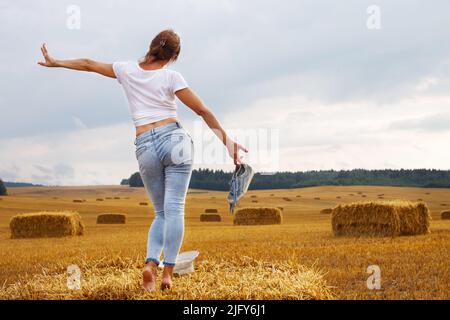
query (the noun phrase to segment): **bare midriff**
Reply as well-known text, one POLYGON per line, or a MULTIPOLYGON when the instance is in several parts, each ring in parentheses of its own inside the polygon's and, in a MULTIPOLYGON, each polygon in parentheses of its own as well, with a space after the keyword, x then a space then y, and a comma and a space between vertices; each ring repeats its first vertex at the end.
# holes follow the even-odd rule
POLYGON ((143 133, 147 131, 155 128, 160 126, 175 122, 179 121, 178 120, 177 118, 168 118, 155 122, 151 123, 136 127, 136 137, 143 133))

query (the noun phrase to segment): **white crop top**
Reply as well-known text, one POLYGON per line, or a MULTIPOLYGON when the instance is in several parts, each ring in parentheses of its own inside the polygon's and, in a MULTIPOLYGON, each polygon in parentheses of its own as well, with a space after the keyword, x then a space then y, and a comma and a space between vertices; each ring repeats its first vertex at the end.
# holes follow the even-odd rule
POLYGON ((166 68, 154 70, 145 70, 140 67, 138 61, 129 61, 125 62, 114 62, 112 66, 117 79, 122 86, 128 101, 130 110, 135 126, 139 126, 177 116, 177 106, 175 100, 175 92, 188 87, 188 85, 182 75, 178 72, 166 68))

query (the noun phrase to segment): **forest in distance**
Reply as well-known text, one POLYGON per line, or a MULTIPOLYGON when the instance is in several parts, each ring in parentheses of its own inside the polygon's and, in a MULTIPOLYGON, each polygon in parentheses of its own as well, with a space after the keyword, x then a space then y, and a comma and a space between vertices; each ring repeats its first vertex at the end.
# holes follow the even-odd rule
MULTIPOLYGON (((376 170, 356 169, 351 170, 330 170, 295 172, 278 172, 269 175, 256 172, 249 189, 255 190, 272 189, 283 189, 307 187, 322 186, 347 186, 356 185, 379 186, 414 187, 435 188, 446 188, 450 187, 450 170, 424 169, 401 169, 397 170, 391 169, 376 170)), ((223 191, 228 190, 232 172, 226 172, 222 170, 200 169, 193 170, 190 184, 190 188, 223 191)), ((128 185, 131 187, 143 187, 143 183, 138 171, 132 174, 129 178, 121 180, 121 185, 128 185)))

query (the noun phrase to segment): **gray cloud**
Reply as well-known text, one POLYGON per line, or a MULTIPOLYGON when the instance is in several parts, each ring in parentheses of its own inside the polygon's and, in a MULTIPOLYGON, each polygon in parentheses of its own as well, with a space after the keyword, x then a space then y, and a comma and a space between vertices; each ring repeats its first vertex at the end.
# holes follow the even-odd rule
MULTIPOLYGON (((81 9, 81 30, 66 29, 68 1, 4 1, 0 13, 0 35, 9 48, 0 52, 1 61, 10 61, 0 67, 1 77, 0 81, 2 114, 0 136, 7 137, 78 129, 72 117, 78 117, 88 127, 104 126, 129 121, 127 107, 119 87, 115 81, 94 75, 76 73, 65 70, 46 70, 37 66, 36 61, 40 58, 39 46, 42 41, 48 41, 52 53, 59 57, 90 57, 107 61, 136 59, 144 54, 150 40, 157 31, 168 26, 176 28, 182 34, 183 46, 180 61, 173 67, 183 72, 190 83, 219 115, 238 111, 257 98, 298 93, 328 102, 366 100, 391 102, 400 99, 423 78, 437 74, 446 82, 450 73, 440 73, 442 66, 448 64, 450 45, 448 38, 450 23, 447 18, 450 2, 441 0, 425 3, 421 1, 378 1, 382 14, 382 30, 371 31, 366 28, 366 8, 373 2, 353 0, 340 5, 333 1, 287 1, 277 2, 265 0, 261 1, 142 1, 111 1, 107 4, 83 0, 77 2, 81 9)), ((185 110, 180 114, 190 120, 195 115, 185 110)))
POLYGON ((73 178, 75 172, 74 168, 70 164, 62 163, 58 163, 51 166, 47 166, 36 164, 34 166, 35 170, 31 175, 32 180, 44 184, 53 184, 57 185, 63 183, 63 181, 67 181, 73 178))
POLYGON ((389 127, 390 129, 399 130, 411 130, 427 132, 442 132, 450 130, 450 113, 444 113, 440 114, 435 114, 418 118, 411 118, 399 121, 393 122, 389 127))
MULTIPOLYGON (((101 2, 82 0, 75 1, 81 10, 81 30, 66 29, 67 7, 72 1, 26 0, 7 0, 0 3, 0 37, 7 46, 0 51, 0 115, 0 175, 10 180, 25 180, 38 183, 116 183, 137 168, 133 152, 133 128, 125 99, 117 82, 97 75, 40 67, 35 64, 41 59, 39 47, 44 40, 57 58, 87 57, 109 62, 139 58, 144 54, 152 37, 163 28, 174 27, 182 36, 182 51, 179 61, 170 68, 178 69, 228 128, 280 128, 281 168, 287 170, 350 167, 448 167, 449 159, 441 145, 448 143, 450 64, 450 19, 450 2, 443 0, 428 2, 421 0, 380 0, 375 3, 381 7, 381 30, 366 29, 366 8, 374 2, 367 0, 349 0, 342 3, 331 0, 276 1, 272 0, 178 0, 136 1, 114 0, 101 2), (387 154, 393 159, 388 162, 382 157, 387 154)), ((180 119, 189 127, 196 115, 180 105, 180 119)))

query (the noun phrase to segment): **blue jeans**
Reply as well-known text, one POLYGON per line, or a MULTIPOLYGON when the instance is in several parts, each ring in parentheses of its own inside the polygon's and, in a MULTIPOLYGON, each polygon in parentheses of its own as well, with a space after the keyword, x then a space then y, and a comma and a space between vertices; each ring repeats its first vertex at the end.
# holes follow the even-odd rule
POLYGON ((159 265, 162 251, 164 251, 163 265, 174 266, 180 249, 184 234, 184 211, 186 195, 192 171, 194 149, 192 138, 178 121, 152 129, 141 134, 135 139, 136 151, 136 157, 138 161, 140 174, 146 190, 153 204, 155 215, 148 234, 147 252, 146 263, 152 261, 159 265))

